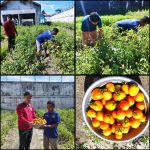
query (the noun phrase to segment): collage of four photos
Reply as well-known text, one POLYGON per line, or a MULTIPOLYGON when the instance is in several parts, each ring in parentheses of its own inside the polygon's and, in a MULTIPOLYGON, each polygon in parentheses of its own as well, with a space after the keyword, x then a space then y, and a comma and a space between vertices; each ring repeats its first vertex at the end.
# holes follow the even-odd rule
POLYGON ((44 149, 126 149, 149 149, 149 65, 149 27, 150 21, 148 0, 90 0, 54 0, 1 0, 1 18, 0 22, 1 26, 1 34, 0 38, 1 46, 1 137, 1 150, 14 149, 24 150, 33 149, 37 150, 44 149))

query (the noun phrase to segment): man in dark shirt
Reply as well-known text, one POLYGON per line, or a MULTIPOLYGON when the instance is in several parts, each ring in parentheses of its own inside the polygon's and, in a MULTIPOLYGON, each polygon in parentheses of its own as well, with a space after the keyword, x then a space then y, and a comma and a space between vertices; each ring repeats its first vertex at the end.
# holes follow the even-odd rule
POLYGON ((85 16, 84 17, 82 20, 81 31, 82 29, 82 42, 84 46, 88 45, 92 45, 95 46, 97 38, 98 37, 99 43, 100 45, 102 41, 102 22, 97 12, 93 12, 89 15, 85 16), (98 25, 99 30, 98 32, 98 36, 97 35, 96 28, 98 25))
POLYGON ((23 150, 24 149, 29 149, 30 147, 30 145, 32 137, 32 132, 33 126, 34 124, 32 122, 34 118, 37 118, 37 116, 35 112, 34 108, 31 103, 30 105, 32 95, 28 92, 25 92, 24 95, 24 102, 23 102, 19 104, 18 105, 16 109, 16 110, 18 117, 18 122, 19 136, 20 140, 19 138, 19 149, 23 150))
POLYGON ((4 24, 3 27, 4 27, 4 31, 6 35, 8 38, 8 49, 10 52, 10 50, 15 48, 15 38, 17 34, 18 36, 17 30, 16 30, 14 22, 12 20, 12 16, 10 15, 8 17, 7 15, 7 20, 4 24))
POLYGON ((57 127, 60 122, 60 116, 58 112, 54 111, 55 105, 56 104, 52 101, 48 101, 47 103, 47 107, 48 111, 44 114, 43 119, 45 119, 47 123, 42 127, 44 130, 44 136, 43 143, 44 149, 49 149, 49 144, 51 148, 52 149, 57 149, 58 134, 58 130, 57 127))

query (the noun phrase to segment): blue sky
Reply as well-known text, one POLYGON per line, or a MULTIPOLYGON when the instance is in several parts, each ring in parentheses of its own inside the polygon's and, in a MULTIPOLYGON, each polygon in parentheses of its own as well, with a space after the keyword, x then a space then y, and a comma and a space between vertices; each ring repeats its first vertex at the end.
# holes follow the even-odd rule
POLYGON ((74 82, 74 76, 1 76, 1 81, 7 81, 5 80, 10 81, 20 81, 20 80, 25 82, 28 81, 33 82, 31 81, 44 82, 50 82, 48 81, 53 82, 62 82, 60 81, 65 82, 74 82))
POLYGON ((41 6, 42 8, 40 9, 45 10, 46 13, 51 14, 55 13, 55 10, 58 9, 63 9, 67 8, 73 4, 75 2, 73 1, 34 1, 36 2, 40 4, 41 4, 41 6))

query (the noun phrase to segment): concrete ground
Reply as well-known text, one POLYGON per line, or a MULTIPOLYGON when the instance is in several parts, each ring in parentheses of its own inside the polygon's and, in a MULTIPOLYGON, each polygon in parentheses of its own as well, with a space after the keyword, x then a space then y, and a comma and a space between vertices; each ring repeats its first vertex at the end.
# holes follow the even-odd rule
MULTIPOLYGON (((76 148, 79 149, 149 149, 149 129, 146 130, 142 136, 130 142, 117 144, 118 143, 110 143, 98 138, 92 133, 89 130, 85 124, 82 117, 82 107, 81 109, 82 104, 82 100, 86 90, 92 83, 101 78, 103 77, 101 76, 77 76, 76 79, 76 143, 76 148)), ((127 76, 135 80, 142 85, 149 95, 149 76, 127 76)))

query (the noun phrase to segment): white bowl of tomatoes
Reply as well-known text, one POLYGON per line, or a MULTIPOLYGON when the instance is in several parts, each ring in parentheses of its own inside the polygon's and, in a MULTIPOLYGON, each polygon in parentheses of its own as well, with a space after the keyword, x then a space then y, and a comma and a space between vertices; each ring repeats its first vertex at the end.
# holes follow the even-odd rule
POLYGON ((143 133, 149 125, 149 120, 148 116, 149 110, 149 96, 141 85, 132 79, 126 77, 116 76, 109 76, 111 77, 106 77, 99 80, 94 83, 89 87, 84 96, 82 104, 82 112, 84 120, 89 129, 97 136, 102 139, 111 142, 127 142, 132 140, 138 137, 143 134, 143 133))

